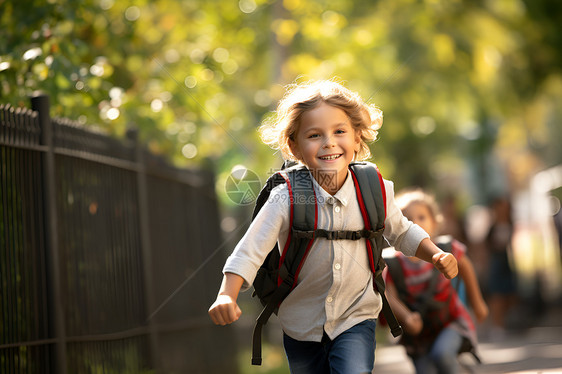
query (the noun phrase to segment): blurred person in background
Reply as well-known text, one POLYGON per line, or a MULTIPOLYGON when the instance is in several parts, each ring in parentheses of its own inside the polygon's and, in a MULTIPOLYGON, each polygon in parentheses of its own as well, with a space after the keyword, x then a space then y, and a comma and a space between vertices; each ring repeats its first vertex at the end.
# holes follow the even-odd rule
POLYGON ((443 218, 440 228, 440 233, 444 235, 451 235, 455 239, 463 243, 468 241, 465 229, 465 223, 462 216, 457 209, 457 200, 454 193, 448 193, 440 205, 443 218))
POLYGON ((495 340, 503 338, 505 334, 506 320, 507 313, 515 305, 517 288, 516 279, 516 275, 511 263, 511 242, 514 230, 511 211, 511 205, 507 197, 495 198, 491 204, 492 222, 485 241, 486 248, 489 256, 489 269, 487 289, 491 320, 490 338, 495 340))
MULTIPOLYGON (((399 343, 405 346, 407 354, 412 360, 417 373, 456 373, 459 369, 457 357, 461 352, 471 352, 476 355, 475 350, 477 342, 475 326, 465 305, 459 297, 452 282, 434 271, 432 267, 414 258, 396 252, 385 257, 387 268, 385 276, 388 299, 397 318, 405 331, 399 343)), ((441 248, 453 254, 458 262, 459 274, 466 286, 467 299, 479 323, 485 320, 488 314, 488 308, 484 300, 471 262, 466 255, 466 246, 450 236, 438 236, 442 222, 442 216, 433 197, 420 189, 400 193, 397 197, 397 203, 405 217, 422 227, 441 248)))

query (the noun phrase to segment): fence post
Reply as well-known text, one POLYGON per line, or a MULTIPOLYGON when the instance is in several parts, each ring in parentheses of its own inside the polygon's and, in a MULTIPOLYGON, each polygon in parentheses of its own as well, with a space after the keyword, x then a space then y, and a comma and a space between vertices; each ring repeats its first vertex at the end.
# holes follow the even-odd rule
POLYGON ((127 132, 127 138, 134 143, 135 151, 135 161, 137 165, 137 183, 139 214, 140 236, 143 276, 144 284, 145 304, 149 336, 149 347, 150 361, 157 374, 159 372, 160 366, 157 353, 158 351, 158 338, 154 320, 150 315, 156 309, 152 265, 152 256, 150 230, 150 221, 149 216, 150 212, 148 204, 149 199, 148 192, 148 187, 146 171, 146 163, 144 155, 144 151, 138 139, 138 130, 130 128, 127 132))
POLYGON ((65 314, 65 305, 62 301, 62 296, 58 231, 56 188, 55 178, 56 178, 54 147, 54 131, 49 112, 50 107, 49 98, 46 94, 36 93, 31 98, 31 104, 32 110, 37 111, 39 123, 41 128, 41 144, 47 147, 43 156, 42 167, 43 192, 44 218, 46 241, 46 250, 48 293, 49 333, 54 335, 55 342, 55 358, 52 365, 53 373, 67 374, 65 314))

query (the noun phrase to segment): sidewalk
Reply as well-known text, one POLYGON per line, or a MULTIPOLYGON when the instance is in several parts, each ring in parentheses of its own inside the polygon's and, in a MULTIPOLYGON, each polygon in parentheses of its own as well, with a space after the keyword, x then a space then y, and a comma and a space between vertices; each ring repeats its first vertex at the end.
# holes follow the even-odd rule
MULTIPOLYGON (((482 330, 479 334, 480 341, 478 349, 482 364, 478 364, 470 354, 464 354, 458 359, 461 363, 463 373, 562 373, 562 306, 552 306, 544 315, 537 319, 535 326, 522 330, 514 331, 510 329, 502 339, 488 339, 482 330)), ((414 369, 402 346, 397 345, 377 346, 374 373, 380 374, 395 373, 406 374, 415 373, 414 369)))

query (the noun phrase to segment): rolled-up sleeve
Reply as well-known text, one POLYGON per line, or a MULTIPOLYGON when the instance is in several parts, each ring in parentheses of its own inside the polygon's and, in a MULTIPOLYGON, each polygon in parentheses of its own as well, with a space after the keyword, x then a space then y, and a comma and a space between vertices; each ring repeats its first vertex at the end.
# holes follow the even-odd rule
POLYGON ((394 196, 394 185, 392 181, 384 180, 386 192, 386 215, 384 235, 390 244, 407 256, 414 256, 421 241, 429 236, 422 228, 407 219, 396 204, 394 196))
POLYGON ((288 234, 289 212, 290 207, 288 190, 286 185, 281 185, 272 190, 269 198, 255 218, 242 238, 238 243, 232 253, 228 258, 223 269, 223 273, 233 273, 241 276, 244 280, 241 290, 245 291, 253 284, 257 271, 275 245, 280 235, 288 234))

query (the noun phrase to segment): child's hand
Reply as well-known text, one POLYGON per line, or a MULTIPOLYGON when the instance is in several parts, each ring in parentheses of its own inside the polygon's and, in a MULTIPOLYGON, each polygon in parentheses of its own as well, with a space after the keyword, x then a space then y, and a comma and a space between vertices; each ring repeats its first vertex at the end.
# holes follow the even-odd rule
POLYGON ((432 262, 437 269, 442 273, 443 273, 446 278, 451 279, 458 275, 458 267, 457 262, 454 256, 450 253, 444 252, 440 252, 432 256, 432 262))
POLYGON ((405 332, 410 335, 415 336, 419 334, 422 331, 423 327, 423 321, 420 314, 417 312, 410 312, 404 322, 404 326, 403 327, 405 332))
POLYGON ((216 301, 213 303, 208 312, 213 322, 218 325, 226 325, 234 322, 239 319, 240 315, 242 314, 241 310, 237 304, 230 296, 226 295, 218 295, 216 301))

